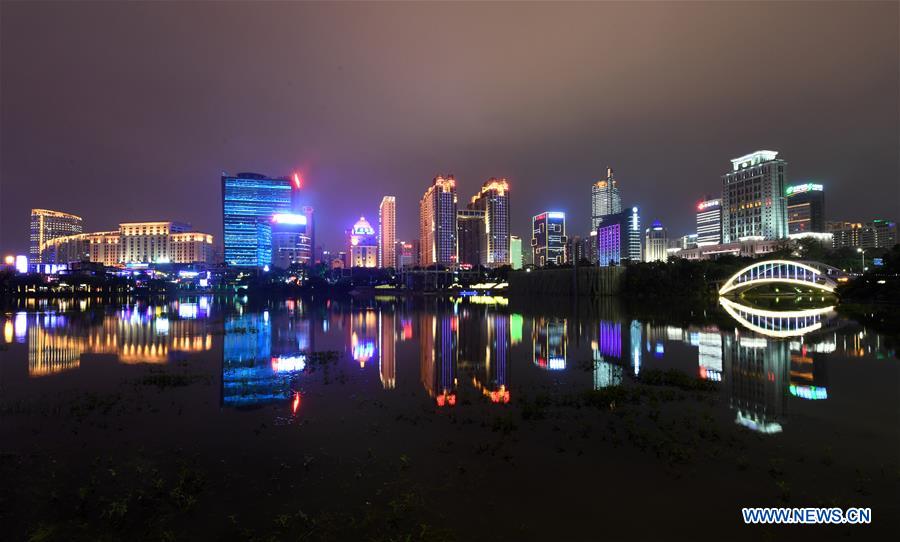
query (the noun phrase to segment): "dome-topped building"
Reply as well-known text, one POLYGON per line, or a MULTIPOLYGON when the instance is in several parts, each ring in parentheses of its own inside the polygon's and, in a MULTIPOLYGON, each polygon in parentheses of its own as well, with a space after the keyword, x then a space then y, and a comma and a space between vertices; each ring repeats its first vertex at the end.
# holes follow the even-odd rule
POLYGON ((378 257, 377 237, 374 228, 362 215, 360 218, 347 233, 348 237, 348 251, 351 267, 377 267, 378 257))

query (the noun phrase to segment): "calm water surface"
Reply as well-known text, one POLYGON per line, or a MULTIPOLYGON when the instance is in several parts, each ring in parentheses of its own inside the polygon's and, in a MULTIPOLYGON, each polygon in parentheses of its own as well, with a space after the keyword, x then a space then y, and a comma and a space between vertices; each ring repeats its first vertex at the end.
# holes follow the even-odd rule
MULTIPOLYGON (((577 306, 557 301, 518 305, 500 297, 455 300, 372 298, 262 302, 201 296, 174 300, 120 302, 21 300, 0 317, 4 348, 0 353, 0 446, 33 474, 18 473, 21 484, 48 485, 48 461, 98 461, 109 451, 138 450, 163 462, 170 451, 193 457, 208 480, 236 477, 200 506, 200 517, 211 518, 222 508, 241 510, 254 530, 269 528, 260 517, 289 500, 311 509, 352 501, 369 505, 392 480, 404 479, 423 490, 427 518, 449 539, 487 539, 493 527, 520 538, 555 536, 564 539, 593 539, 598 513, 608 521, 625 514, 630 520, 610 528, 609 536, 645 535, 637 510, 661 514, 683 527, 686 537, 698 527, 684 518, 714 516, 708 521, 755 539, 761 532, 740 531, 735 510, 740 504, 813 506, 829 502, 874 504, 876 519, 896 514, 900 412, 897 353, 890 339, 828 310, 803 311, 783 302, 772 313, 734 305, 694 310, 642 309, 637 317, 610 301, 577 306), (697 409, 686 401, 656 407, 651 398, 649 418, 617 411, 616 395, 602 395, 672 369, 698 385, 697 409), (570 413, 561 406, 585 396, 605 398, 600 419, 579 406, 570 413), (303 471, 272 480, 272 464, 303 471), (483 507, 474 517, 458 521, 468 503, 483 507), (688 460, 670 459, 669 447, 684 446, 688 460)), ((48 518, 43 489, 25 500, 33 509, 18 517, 24 534, 48 518)), ((243 536, 218 519, 215 537, 243 536)))

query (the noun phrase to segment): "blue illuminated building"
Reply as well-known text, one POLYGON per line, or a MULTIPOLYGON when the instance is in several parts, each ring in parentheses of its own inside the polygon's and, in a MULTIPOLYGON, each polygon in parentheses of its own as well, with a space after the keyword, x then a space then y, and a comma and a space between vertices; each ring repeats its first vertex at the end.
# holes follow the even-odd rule
POLYGON ((637 207, 633 207, 623 212, 603 216, 598 218, 597 236, 597 247, 598 261, 601 266, 615 265, 627 260, 637 262, 642 260, 641 236, 639 211, 637 207))
POLYGON ((293 191, 299 188, 299 182, 293 182, 288 177, 272 178, 253 173, 240 173, 235 176, 222 175, 224 260, 227 265, 250 267, 262 267, 271 264, 271 220, 274 215, 282 213, 291 213, 292 209, 293 191))

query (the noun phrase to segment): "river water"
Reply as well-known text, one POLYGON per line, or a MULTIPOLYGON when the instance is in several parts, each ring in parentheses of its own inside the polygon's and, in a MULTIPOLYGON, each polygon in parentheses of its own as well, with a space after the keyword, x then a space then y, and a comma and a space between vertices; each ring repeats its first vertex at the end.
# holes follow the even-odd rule
POLYGON ((6 480, 0 508, 13 539, 47 531, 52 539, 137 536, 149 539, 250 539, 327 539, 408 536, 412 539, 565 539, 724 536, 728 538, 880 536, 897 528, 900 437, 900 368, 893 340, 828 309, 797 308, 787 299, 763 310, 740 305, 624 307, 615 301, 510 300, 493 296, 456 299, 382 297, 264 301, 202 296, 163 300, 19 300, 0 316, 3 348, 0 352, 0 472, 6 480), (745 527, 740 520, 740 506, 872 506, 873 525, 791 528, 745 527))

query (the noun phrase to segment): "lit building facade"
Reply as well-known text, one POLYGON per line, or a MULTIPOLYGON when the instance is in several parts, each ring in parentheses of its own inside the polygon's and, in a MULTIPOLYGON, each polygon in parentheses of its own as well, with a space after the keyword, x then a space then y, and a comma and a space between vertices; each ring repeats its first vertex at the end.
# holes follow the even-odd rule
POLYGON ((509 185, 506 178, 491 178, 484 182, 480 192, 473 196, 468 206, 469 210, 479 210, 484 213, 485 231, 485 247, 480 253, 480 264, 487 267, 498 267, 510 264, 509 201, 509 185))
POLYGON ((78 261, 88 261, 109 266, 133 263, 208 263, 212 256, 213 235, 191 231, 188 224, 167 221, 158 222, 122 223, 117 231, 87 233, 57 238, 46 244, 41 256, 43 263, 53 263, 60 264, 78 261))
POLYGON ((803 184, 787 186, 785 190, 787 201, 788 225, 789 234, 813 232, 825 232, 824 185, 811 183, 803 183, 803 184))
POLYGON ((299 177, 292 181, 289 177, 271 178, 257 173, 240 173, 235 176, 222 176, 224 261, 227 265, 249 267, 262 267, 271 263, 271 243, 262 242, 257 238, 261 234, 265 235, 267 228, 271 236, 270 221, 275 214, 288 214, 292 212, 294 198, 293 191, 300 189, 299 177))
POLYGON ((708 197, 697 203, 697 208, 696 221, 697 227, 696 242, 697 246, 715 245, 722 243, 722 210, 721 199, 708 197))
POLYGON ((533 217, 532 252, 534 265, 541 267, 551 264, 560 265, 566 263, 566 246, 567 242, 565 212, 545 212, 533 217))
POLYGON ((604 266, 619 264, 626 260, 637 262, 642 260, 640 219, 638 207, 634 206, 629 210, 601 217, 596 237, 598 261, 599 265, 604 266))
POLYGON ((42 263, 51 263, 41 261, 41 255, 46 244, 50 241, 57 238, 80 234, 83 232, 83 221, 81 217, 67 213, 44 209, 32 209, 30 219, 30 236, 29 263, 35 264, 42 263))
POLYGON ((397 261, 396 263, 397 269, 402 269, 414 267, 418 261, 415 246, 412 242, 398 241, 395 244, 395 253, 397 261))
POLYGON ((651 227, 646 229, 645 233, 644 252, 644 262, 666 262, 668 258, 668 238, 667 231, 658 220, 652 223, 651 227))
POLYGON ((378 239, 379 247, 378 266, 384 268, 394 268, 398 267, 396 259, 395 245, 396 241, 396 200, 395 196, 384 196, 379 207, 379 226, 378 239))
POLYGON ((362 267, 373 268, 378 266, 378 244, 375 231, 367 220, 361 216, 348 233, 348 243, 349 267, 362 267))
POLYGON ((785 189, 787 163, 783 159, 778 159, 776 151, 761 150, 732 160, 732 171, 723 175, 722 221, 723 243, 729 243, 748 237, 761 237, 766 240, 786 238, 788 234, 785 189))
POLYGON ((890 248, 897 243, 897 226, 895 221, 877 219, 867 223, 833 222, 827 223, 826 228, 832 235, 833 248, 890 248))
POLYGON ((512 235, 510 237, 510 257, 512 269, 521 269, 523 266, 523 245, 521 237, 512 235))
POLYGON ((458 261, 459 265, 471 266, 477 268, 485 259, 484 254, 487 250, 487 236, 486 211, 466 209, 457 211, 457 225, 458 261))
POLYGON ((451 266, 457 264, 457 202, 456 185, 454 176, 436 176, 420 201, 420 265, 424 267, 435 265, 451 266))
POLYGON ((612 168, 607 168, 607 178, 599 180, 592 185, 591 199, 592 203, 591 217, 592 216, 591 230, 596 231, 600 223, 600 218, 607 215, 618 213, 622 211, 622 206, 617 183, 612 168))
POLYGON ((174 249, 175 242, 173 234, 190 231, 190 225, 178 222, 140 222, 138 223, 122 223, 119 228, 122 259, 123 263, 166 263, 174 261, 174 249))
POLYGON ((272 217, 270 227, 271 251, 271 261, 273 266, 283 269, 287 269, 293 264, 310 264, 312 260, 312 242, 309 230, 309 220, 306 214, 277 214, 272 217))

